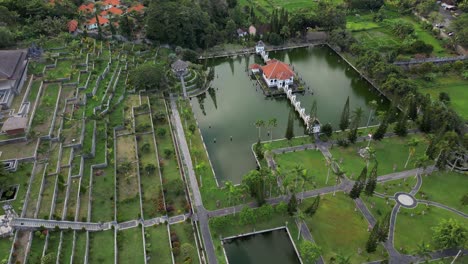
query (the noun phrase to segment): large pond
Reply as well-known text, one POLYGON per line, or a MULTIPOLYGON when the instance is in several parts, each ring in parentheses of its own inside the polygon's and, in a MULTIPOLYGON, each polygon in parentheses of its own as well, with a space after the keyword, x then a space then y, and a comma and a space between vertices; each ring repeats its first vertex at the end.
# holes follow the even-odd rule
MULTIPOLYGON (((215 78, 212 84, 216 93, 206 94, 205 98, 192 99, 195 114, 198 120, 216 176, 220 184, 228 180, 234 183, 240 183, 243 175, 256 167, 255 161, 250 146, 257 141, 258 131, 254 124, 259 118, 266 121, 276 117, 278 124, 273 130, 273 138, 284 138, 288 116, 291 106, 287 98, 266 98, 261 91, 250 78, 247 71, 249 64, 259 62, 260 56, 253 56, 211 60, 208 65, 215 67, 215 78)), ((270 53, 270 58, 276 58, 293 65, 295 71, 302 78, 313 93, 309 92, 296 96, 308 113, 316 99, 318 116, 322 123, 331 123, 334 129, 338 129, 339 120, 347 97, 350 96, 350 111, 361 106, 364 110, 362 125, 366 124, 369 113, 369 102, 376 99, 380 104, 379 108, 386 108, 388 104, 386 100, 379 96, 369 83, 362 79, 353 69, 328 47, 322 46, 270 53)), ((295 136, 304 135, 304 126, 298 117, 295 121, 295 136)), ((262 140, 269 140, 267 129, 263 129, 261 135, 262 140)))
POLYGON ((230 264, 256 264, 260 263, 277 264, 300 264, 300 262, 286 229, 281 229, 273 231, 233 239, 225 242, 224 246, 229 263, 230 264))

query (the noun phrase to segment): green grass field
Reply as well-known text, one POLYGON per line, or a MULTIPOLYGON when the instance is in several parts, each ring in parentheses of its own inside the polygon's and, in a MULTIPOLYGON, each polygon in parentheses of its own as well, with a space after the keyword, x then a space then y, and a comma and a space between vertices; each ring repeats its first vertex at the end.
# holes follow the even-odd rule
POLYGON ((307 177, 303 187, 301 190, 302 182, 301 177, 298 176, 297 191, 309 190, 329 186, 335 184, 335 177, 330 169, 330 174, 328 182, 326 184, 326 179, 328 171, 325 159, 322 153, 318 150, 307 150, 305 151, 292 152, 276 155, 275 159, 281 172, 285 175, 285 181, 289 182, 293 185, 295 185, 296 177, 297 174, 295 169, 298 165, 307 170, 307 177))
POLYGON ((468 87, 468 80, 461 79, 461 76, 450 74, 452 75, 447 75, 438 77, 431 81, 427 81, 420 79, 417 80, 421 85, 422 88, 419 91, 424 94, 429 94, 433 100, 438 100, 439 94, 440 92, 444 92, 448 93, 451 99, 450 106, 460 115, 465 119, 468 119, 468 104, 466 104, 468 97, 468 90, 465 88, 468 87))
POLYGON ((147 256, 149 258, 148 263, 153 264, 171 264, 172 262, 171 251, 169 237, 167 227, 166 225, 158 225, 145 228, 145 233, 147 256))
MULTIPOLYGON (((338 254, 351 257, 350 263, 359 263, 382 259, 386 258, 380 253, 384 250, 380 244, 375 253, 369 254, 365 252, 365 245, 369 235, 367 230, 368 224, 366 220, 359 211, 354 211, 355 205, 353 200, 346 195, 340 192, 334 197, 331 195, 326 195, 321 199, 319 207, 317 211, 312 217, 308 217, 306 222, 316 242, 322 249, 322 255, 327 263, 330 259, 338 254), (364 252, 360 255, 357 254, 359 247, 364 252)), ((305 202, 301 206, 304 211, 309 202, 305 202)))
POLYGON ((461 186, 468 186, 468 175, 466 175, 454 172, 440 172, 438 171, 426 177, 423 177, 423 183, 420 190, 417 195, 417 199, 423 199, 438 202, 462 211, 468 214, 468 206, 463 206, 461 203, 461 199, 463 195, 467 194, 466 188, 461 188, 461 186), (424 197, 421 196, 424 194, 424 197))
MULTIPOLYGON (((396 137, 386 138, 380 141, 372 141, 370 145, 375 151, 376 160, 378 161, 378 175, 385 175, 393 172, 393 166, 396 165, 396 172, 407 170, 415 168, 414 163, 417 157, 423 153, 426 147, 425 145, 423 136, 419 135, 410 135, 404 138, 396 137), (409 149, 407 143, 412 137, 416 137, 422 141, 417 146, 415 152, 410 159, 406 168, 404 168, 409 153, 409 149)), ((357 177, 367 162, 358 154, 358 149, 362 148, 367 146, 368 142, 360 142, 345 148, 339 147, 333 147, 330 151, 335 159, 339 162, 340 160, 344 161, 340 165, 341 169, 345 171, 348 177, 354 174, 354 177, 357 177)), ((369 170, 372 165, 372 161, 369 166, 369 170)))
POLYGON ((430 206, 428 207, 424 205, 418 205, 415 209, 409 209, 401 208, 396 220, 395 233, 395 248, 401 252, 406 253, 415 253, 418 245, 424 242, 433 246, 432 236, 433 234, 432 227, 437 226, 442 219, 452 218, 458 221, 461 225, 468 226, 468 220, 458 215, 441 208, 430 206), (422 215, 422 210, 426 211, 424 215, 422 215), (410 216, 412 212, 414 215, 410 216))
POLYGON ((90 233, 89 260, 92 263, 114 263, 114 230, 107 230, 109 231, 98 232, 94 232, 90 233))

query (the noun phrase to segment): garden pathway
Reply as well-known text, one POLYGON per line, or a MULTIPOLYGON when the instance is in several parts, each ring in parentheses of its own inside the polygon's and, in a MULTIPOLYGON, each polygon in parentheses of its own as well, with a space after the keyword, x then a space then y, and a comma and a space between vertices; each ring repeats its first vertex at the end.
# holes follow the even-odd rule
MULTIPOLYGON (((315 240, 314 240, 312 235, 305 221, 302 221, 300 228, 301 234, 304 239, 312 242, 315 243, 315 240)), ((317 261, 316 259, 316 264, 323 264, 325 263, 323 258, 321 255, 320 257, 317 261)), ((296 223, 299 227, 299 225, 296 220, 296 223)))

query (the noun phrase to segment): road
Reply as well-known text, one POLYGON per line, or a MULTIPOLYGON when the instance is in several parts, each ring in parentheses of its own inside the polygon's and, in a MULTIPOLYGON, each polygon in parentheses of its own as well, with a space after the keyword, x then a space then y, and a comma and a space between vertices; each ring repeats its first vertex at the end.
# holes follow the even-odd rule
POLYGON ((176 131, 180 149, 183 157, 183 161, 187 167, 189 184, 192 192, 192 197, 200 227, 200 232, 204 242, 205 250, 209 264, 213 264, 218 263, 217 260, 214 246, 209 227, 208 220, 208 213, 203 205, 202 199, 191 158, 188 146, 184 132, 183 127, 179 113, 177 107, 175 99, 171 98, 170 102, 172 113, 172 120, 176 131))

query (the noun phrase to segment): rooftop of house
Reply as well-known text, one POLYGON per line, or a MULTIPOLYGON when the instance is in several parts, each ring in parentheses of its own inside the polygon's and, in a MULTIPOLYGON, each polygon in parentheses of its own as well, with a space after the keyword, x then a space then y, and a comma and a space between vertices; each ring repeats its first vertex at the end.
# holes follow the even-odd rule
POLYGON ((11 80, 15 80, 21 78, 23 72, 27 64, 27 50, 0 50, 0 80, 4 80, 6 79, 11 80))
POLYGON ((20 129, 26 129, 28 120, 26 117, 14 116, 9 118, 4 122, 4 123, 1 130, 4 131, 8 131, 20 129))
POLYGON ((107 10, 101 12, 100 15, 103 16, 104 16, 110 13, 115 15, 119 15, 123 14, 123 12, 120 8, 114 7, 112 7, 107 10))
POLYGON ((93 12, 95 6, 94 3, 89 3, 87 4, 83 4, 80 6, 79 6, 78 10, 84 12, 93 12))
POLYGON ((252 25, 250 25, 249 29, 249 33, 252 34, 256 33, 256 28, 252 25))
POLYGON ((103 0, 102 3, 106 5, 110 5, 117 6, 121 4, 120 1, 121 0, 103 0))
POLYGON ((264 41, 262 41, 261 40, 257 42, 256 46, 263 47, 266 45, 262 42, 264 41))
POLYGON ((263 67, 258 64, 252 64, 248 67, 251 69, 260 69, 263 67))
POLYGON ((76 20, 72 20, 68 22, 68 28, 69 32, 73 32, 77 30, 78 26, 78 21, 76 20))
POLYGON ((134 6, 133 6, 128 9, 127 12, 129 13, 133 11, 139 12, 143 12, 145 7, 143 6, 145 5, 139 4, 134 6))
POLYGON ((282 62, 275 59, 274 59, 267 62, 267 65, 261 67, 264 74, 268 79, 284 80, 289 79, 295 75, 295 74, 291 69, 288 64, 282 62))
MULTIPOLYGON (((109 20, 101 16, 97 16, 99 21, 100 26, 101 25, 105 24, 109 22, 109 20)), ((89 20, 88 20, 87 24, 89 25, 96 24, 97 20, 96 21, 96 17, 94 17, 89 20)))
POLYGON ((179 71, 184 70, 188 67, 188 63, 179 59, 180 60, 178 60, 171 65, 172 69, 176 71, 179 71))

